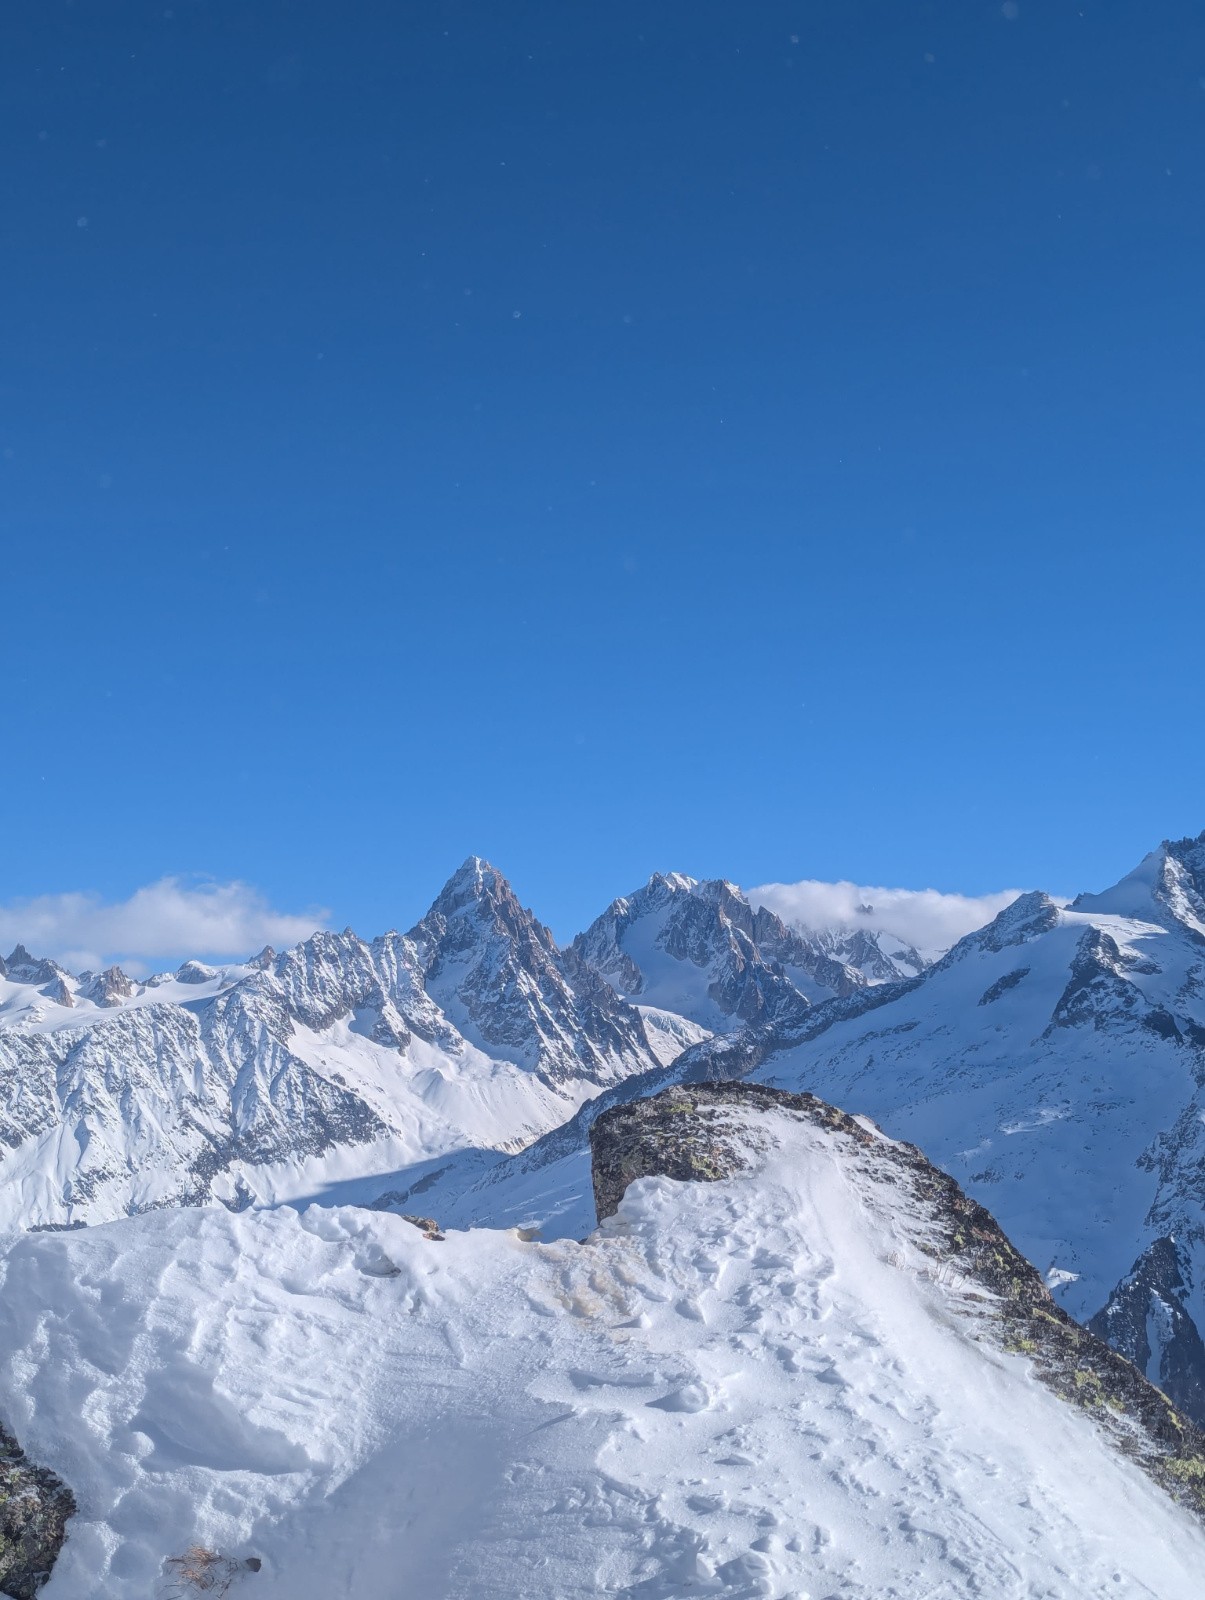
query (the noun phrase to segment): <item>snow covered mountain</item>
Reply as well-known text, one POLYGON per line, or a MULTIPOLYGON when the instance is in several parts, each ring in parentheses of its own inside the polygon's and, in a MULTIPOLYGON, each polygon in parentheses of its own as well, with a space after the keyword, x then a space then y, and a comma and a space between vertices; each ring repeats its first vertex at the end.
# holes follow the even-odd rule
POLYGON ((724 1032, 752 1024, 785 1023, 801 1017, 811 1003, 856 992, 869 984, 897 979, 923 969, 924 961, 916 953, 869 932, 841 930, 800 931, 788 927, 769 908, 752 906, 737 886, 722 880, 698 881, 680 874, 654 874, 643 888, 615 901, 573 944, 572 949, 621 993, 645 1006, 686 1017, 712 1031, 724 1032))
POLYGON ((77 978, 17 947, 0 978, 0 1218, 36 1225, 98 1221, 145 1208, 218 1198, 235 1205, 305 1194, 348 1172, 385 1172, 467 1145, 515 1149, 566 1118, 585 1097, 675 1055, 688 1040, 652 1026, 571 952, 561 952, 494 869, 474 857, 451 879, 424 919, 406 936, 391 932, 367 944, 353 933, 319 933, 289 952, 218 970, 189 961, 176 973, 136 984, 117 969, 77 978))
POLYGON ((1062 1305, 1103 1332, 1198 1420, 1205 1421, 1205 993, 1205 835, 1163 845, 1112 890, 1061 907, 1040 892, 1023 896, 919 978, 829 1002, 800 1020, 751 1031, 737 1060, 706 1043, 681 1058, 677 1074, 740 1071, 785 1088, 806 1089, 872 1116, 895 1136, 912 1140, 991 1208, 1024 1253, 1047 1273, 1062 1305))
POLYGON ((1061 906, 1041 893, 1024 895, 919 977, 861 989, 796 1013, 719 1035, 686 1051, 673 1063, 615 1085, 522 1153, 447 1170, 433 1181, 428 1202, 459 1225, 496 1221, 542 1227, 547 1235, 581 1236, 593 1223, 586 1141, 598 1112, 676 1081, 717 1081, 745 1077, 816 1093, 874 1116, 891 1133, 914 1141, 994 1210, 1029 1258, 1041 1265, 1061 1303, 1127 1355, 1195 1418, 1205 1423, 1205 856, 1204 837, 1164 844, 1114 889, 1061 906))
POLYGON ((692 1077, 753 1076, 862 1109, 944 1165, 994 1209, 1073 1315, 1094 1325, 1197 1418, 1205 1416, 1205 837, 1166 844, 1111 890, 1064 905, 1030 893, 919 974, 879 982, 884 945, 856 946, 846 929, 800 933, 726 883, 656 875, 562 950, 489 864, 471 857, 409 935, 319 934, 292 950, 217 969, 189 961, 176 973, 136 983, 116 969, 77 977, 17 947, 0 979, 0 1223, 65 1226, 159 1206, 219 1200, 232 1207, 337 1198, 436 1212, 453 1223, 532 1223, 580 1237, 592 1224, 585 1144, 593 1109, 692 1077))
POLYGON ((353 1209, 167 1210, 76 1232, 25 1236, 0 1264, 0 1407, 35 1460, 62 1475, 78 1501, 44 1600, 138 1600, 161 1591, 187 1549, 249 1600, 313 1600, 410 1592, 440 1600, 573 1600, 603 1593, 664 1600, 687 1595, 959 1600, 966 1596, 1197 1600, 1205 1557, 1201 1439, 1135 1371, 1062 1315, 992 1221, 919 1155, 819 1102, 728 1090, 655 1100, 596 1129, 596 1178, 605 1222, 587 1241, 539 1245, 506 1231, 427 1236, 400 1218, 353 1209))

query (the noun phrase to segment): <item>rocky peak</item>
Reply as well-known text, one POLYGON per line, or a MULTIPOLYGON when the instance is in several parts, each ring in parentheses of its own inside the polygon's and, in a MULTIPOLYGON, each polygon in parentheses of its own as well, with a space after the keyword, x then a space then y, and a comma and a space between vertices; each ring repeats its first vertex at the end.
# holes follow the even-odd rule
POLYGON ((655 874, 642 889, 615 901, 573 944, 578 955, 624 993, 712 1028, 797 1020, 808 1008, 810 999, 850 993, 865 984, 865 977, 786 926, 768 907, 754 907, 736 886, 725 880, 696 880, 681 874, 655 874))
POLYGON ((1195 942, 1205 942, 1205 832, 1199 836, 1164 842, 1116 884, 1099 894, 1081 894, 1071 903, 1073 911, 1111 914, 1170 926, 1189 933, 1195 942))
POLYGON ((1059 907, 1049 895, 1041 891, 1032 891, 1020 895, 1000 912, 990 923, 959 940, 936 965, 936 969, 944 970, 976 952, 998 952, 1008 947, 1027 943, 1059 925, 1061 915, 1059 907))
POLYGON ((1198 940, 1205 943, 1205 832, 1198 837, 1166 842, 1163 847, 1165 860, 1160 882, 1159 896, 1172 916, 1198 940))
POLYGON ((101 1007, 112 1007, 133 996, 136 991, 135 985, 118 965, 114 965, 100 973, 89 977, 88 981, 81 984, 81 994, 101 1007))
POLYGON ((508 881, 490 863, 471 855, 445 885, 424 918, 409 933, 428 974, 438 973, 440 967, 499 941, 521 947, 525 961, 536 962, 554 957, 557 949, 550 933, 518 900, 508 881))
POLYGON ((35 958, 22 943, 18 943, 4 962, 7 976, 14 981, 35 984, 48 984, 66 976, 64 969, 48 958, 35 958))
POLYGON ((425 989, 458 1028, 488 1054, 502 1053, 555 1082, 576 1076, 605 1082, 656 1063, 640 1014, 621 1000, 609 983, 572 952, 560 952, 549 930, 521 905, 507 880, 489 862, 470 856, 444 887, 427 914, 408 934, 419 964, 425 989))
POLYGON ((890 983, 921 974, 930 963, 913 947, 878 930, 862 928, 836 928, 831 930, 817 930, 808 935, 809 942, 841 964, 859 974, 870 984, 890 983))

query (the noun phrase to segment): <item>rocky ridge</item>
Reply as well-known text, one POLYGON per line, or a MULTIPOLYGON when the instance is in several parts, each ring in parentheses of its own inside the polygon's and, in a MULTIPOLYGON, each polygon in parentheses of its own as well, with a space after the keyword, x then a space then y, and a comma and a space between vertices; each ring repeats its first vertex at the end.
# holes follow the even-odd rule
MULTIPOLYGON (((834 930, 805 934, 789 927, 767 907, 754 907, 736 886, 723 880, 700 881, 678 874, 654 874, 643 888, 616 900, 572 945, 573 952, 628 998, 676 1012, 717 1031, 772 1024, 787 1026, 802 1019, 812 1003, 859 992, 870 984, 910 975, 911 968, 888 955, 872 933, 834 930)), ((917 970, 925 963, 912 951, 917 970)))
POLYGON ((975 1336, 1007 1352, 1027 1357, 1039 1382, 1090 1416, 1116 1449, 1134 1461, 1166 1492, 1205 1520, 1205 1436, 1130 1362, 1058 1306, 1035 1269, 1017 1250, 992 1216, 914 1146, 888 1139, 866 1119, 852 1117, 810 1094, 795 1094, 755 1084, 723 1083, 672 1087, 655 1096, 608 1109, 595 1118, 590 1129, 592 1177, 599 1220, 614 1215, 629 1185, 641 1178, 664 1177, 687 1182, 717 1182, 745 1171, 774 1135, 766 1117, 803 1121, 821 1128, 841 1147, 843 1160, 886 1180, 899 1196, 901 1214, 913 1210, 928 1225, 912 1229, 912 1243, 927 1259, 933 1276, 954 1288, 966 1305, 975 1336))
MULTIPOLYGON (((1009 1234, 1049 1276, 1062 1306, 1109 1336, 1194 1420, 1205 1423, 1205 1181, 1205 841, 1202 837, 1167 842, 1111 890, 1061 906, 1044 893, 1024 894, 986 926, 963 939, 920 978, 817 1007, 808 1016, 749 1034, 742 1070, 761 1081, 855 1105, 947 1167, 999 1215, 1009 1234)), ((682 1075, 713 1075, 724 1052, 704 1041, 676 1064, 682 1075)))

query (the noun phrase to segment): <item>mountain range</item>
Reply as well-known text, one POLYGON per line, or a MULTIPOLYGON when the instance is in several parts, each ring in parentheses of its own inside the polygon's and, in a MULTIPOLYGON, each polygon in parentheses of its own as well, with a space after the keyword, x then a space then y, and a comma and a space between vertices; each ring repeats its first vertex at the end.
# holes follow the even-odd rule
POLYGON ((18 946, 0 965, 0 1222, 13 1227, 73 1227, 164 1206, 220 1201, 232 1209, 327 1198, 437 1208, 450 1221, 518 1221, 553 1234, 592 1226, 584 1154, 596 1110, 681 1080, 745 1076, 792 1090, 812 1090, 915 1143, 989 1206, 1073 1316, 1089 1322, 1197 1419, 1205 1414, 1205 836, 1165 843, 1111 889, 1066 903, 1032 891, 933 962, 899 940, 861 930, 792 928, 730 883, 657 873, 562 949, 490 864, 470 857, 408 934, 317 933, 293 949, 218 968, 189 960, 176 972, 136 982, 118 969, 74 975, 18 946))
MULTIPOLYGON (((276 1202, 348 1174, 389 1171, 466 1147, 513 1151, 566 1120, 586 1098, 672 1060, 713 1032, 810 1012, 812 999, 864 989, 873 979, 834 953, 840 941, 803 937, 767 911, 754 912, 733 886, 658 876, 563 950, 490 864, 474 857, 462 864, 415 928, 365 941, 352 932, 320 932, 281 955, 267 948, 246 963, 214 967, 189 959, 176 971, 138 982, 117 968, 74 975, 18 945, 0 965, 0 1222, 55 1226, 94 1222, 164 1204, 276 1202), (658 951, 663 973, 682 972, 682 994, 637 972, 626 946, 635 939, 646 962, 658 951)), ((850 949, 873 967, 877 946, 855 938, 850 949)))
POLYGON ((48 1595, 147 1593, 175 1561, 163 1539, 220 1539, 213 1577, 304 1600, 355 1581, 380 1588, 398 1561, 381 1484, 401 1486, 405 1548, 431 1594, 523 1592, 649 1595, 878 1594, 992 1592, 1194 1594, 1193 1558, 1162 1559, 1163 1545, 1200 1539, 1205 1378, 1205 835, 1164 843, 1110 889, 1068 901, 1029 891, 941 955, 865 927, 793 927, 731 883, 658 873, 562 947, 489 863, 471 856, 408 934, 316 933, 290 950, 136 979, 116 968, 75 974, 19 945, 0 962, 0 1412, 39 1466, 0 1428, 0 1590, 32 1596, 67 1536, 48 1595), (1141 1504, 1148 1534, 1113 1535, 1124 1504, 1141 1504), (1041 1510, 1016 1521, 1020 1481, 1043 1483, 1041 1510), (799 1503, 765 1489, 802 1473, 799 1503))

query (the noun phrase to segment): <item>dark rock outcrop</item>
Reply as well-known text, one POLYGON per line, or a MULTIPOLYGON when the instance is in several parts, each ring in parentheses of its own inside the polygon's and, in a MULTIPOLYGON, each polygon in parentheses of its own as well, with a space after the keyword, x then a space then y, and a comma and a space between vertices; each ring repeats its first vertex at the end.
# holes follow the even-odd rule
POLYGON ((901 1210, 924 1219, 913 1243, 933 1260, 938 1281, 958 1281, 962 1300, 972 1306, 970 1332, 1001 1349, 1030 1358, 1036 1378, 1066 1401, 1089 1413, 1117 1450, 1132 1459, 1171 1496, 1205 1518, 1205 1437, 1135 1365, 1066 1313, 1053 1299, 1035 1268, 1015 1248, 989 1213, 912 1145, 885 1139, 867 1120, 856 1119, 809 1094, 794 1094, 755 1084, 734 1082, 675 1086, 652 1098, 610 1107, 589 1128, 595 1200, 600 1221, 614 1213, 629 1183, 651 1175, 687 1181, 719 1181, 752 1166, 759 1148, 778 1140, 772 1118, 803 1121, 826 1131, 852 1166, 898 1190, 901 1210))
POLYGON ((1124 1279, 1116 1286, 1107 1303, 1088 1323, 1088 1327, 1142 1370, 1186 1413, 1195 1418, 1205 1414, 1205 1344, 1185 1304, 1189 1288, 1186 1265, 1172 1237, 1154 1240, 1124 1279))
POLYGON ((76 1508, 71 1492, 53 1472, 30 1463, 14 1439, 0 1425, 0 1593, 16 1600, 32 1600, 49 1576, 65 1538, 67 1523, 76 1508))

